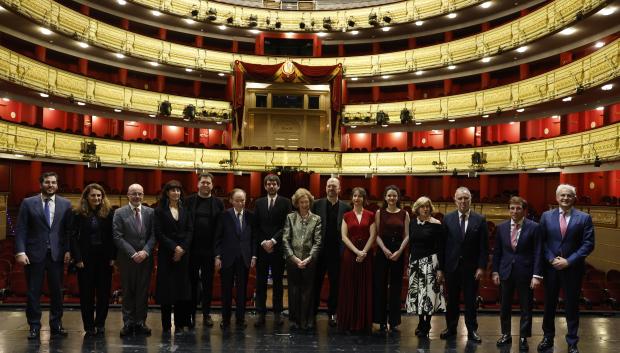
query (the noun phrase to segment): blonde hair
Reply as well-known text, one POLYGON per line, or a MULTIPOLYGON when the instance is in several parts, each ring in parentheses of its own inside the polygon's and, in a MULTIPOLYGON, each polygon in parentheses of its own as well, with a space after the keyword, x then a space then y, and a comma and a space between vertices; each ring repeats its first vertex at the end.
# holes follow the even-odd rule
POLYGON ((293 206, 298 207, 299 200, 304 197, 308 197, 310 204, 312 204, 314 200, 314 198, 310 191, 304 188, 298 188, 292 197, 292 202, 293 206))
POLYGON ((415 202, 412 207, 413 212, 417 215, 420 207, 427 205, 430 207, 430 213, 432 214, 434 211, 434 207, 432 202, 431 199, 425 196, 420 196, 415 202))

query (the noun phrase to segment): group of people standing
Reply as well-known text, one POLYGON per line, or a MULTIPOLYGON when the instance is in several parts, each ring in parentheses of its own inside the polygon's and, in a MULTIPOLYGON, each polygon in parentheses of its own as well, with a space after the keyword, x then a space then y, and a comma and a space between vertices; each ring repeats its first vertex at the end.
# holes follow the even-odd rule
MULTIPOLYGON (((256 200, 254 211, 246 210, 246 192, 235 188, 230 195, 231 208, 225 210, 223 202, 212 194, 214 176, 208 173, 198 175, 198 192, 184 199, 181 184, 173 179, 164 185, 156 209, 142 205, 144 190, 138 183, 128 187, 128 204, 113 211, 101 185, 91 184, 86 187, 74 212, 68 200, 56 195, 58 176, 52 172, 40 176, 41 194, 23 200, 19 213, 16 239, 17 261, 25 265, 28 288, 27 317, 30 326, 29 339, 39 338, 41 312, 39 301, 44 275, 48 278, 51 299, 50 320, 51 336, 66 336, 61 323, 63 262, 75 261, 78 272, 82 318, 86 335, 104 335, 113 265, 117 265, 121 273, 123 326, 119 335, 150 335, 151 329, 145 324, 155 247, 158 243, 155 299, 161 306, 162 333, 171 334, 173 316, 176 335, 188 332, 196 325, 198 304, 201 304, 203 326, 212 326, 211 305, 215 270, 220 272, 222 296, 222 329, 230 329, 233 297, 235 301, 235 327, 245 329, 245 309, 249 271, 256 266, 256 328, 266 325, 268 275, 272 275, 274 326, 283 325, 283 273, 287 272, 290 330, 314 330, 324 278, 329 285, 327 304, 328 324, 343 332, 372 333, 373 323, 379 325, 379 332, 397 332, 401 321, 401 292, 405 267, 409 277, 405 306, 408 313, 420 317, 415 335, 428 339, 433 314, 445 312, 447 328, 439 335, 443 340, 456 336, 461 293, 465 307, 465 323, 470 341, 481 342, 476 315, 477 286, 486 269, 489 252, 487 223, 485 217, 471 210, 471 193, 466 187, 457 188, 454 198, 457 209, 440 220, 433 217, 434 207, 430 198, 422 196, 413 203, 412 216, 400 206, 400 190, 392 184, 383 192, 383 206, 375 213, 365 209, 368 198, 364 188, 354 187, 350 205, 339 199, 340 183, 336 177, 326 181, 326 197, 318 200, 305 188, 298 188, 291 200, 278 194, 280 178, 270 173, 263 181, 267 195, 256 200)), ((546 285, 544 336, 538 350, 553 348, 554 320, 559 288, 566 293, 567 340, 570 353, 577 353, 578 299, 586 258, 595 246, 591 216, 574 208, 576 188, 562 183, 556 192, 559 208, 544 213, 539 224, 526 219, 527 201, 515 196, 509 201, 510 220, 499 225, 493 256, 493 281, 502 286, 501 333, 498 346, 511 343, 510 318, 513 291, 518 290, 521 308, 520 349, 527 349, 527 337, 531 336, 532 292, 544 280, 546 285)))

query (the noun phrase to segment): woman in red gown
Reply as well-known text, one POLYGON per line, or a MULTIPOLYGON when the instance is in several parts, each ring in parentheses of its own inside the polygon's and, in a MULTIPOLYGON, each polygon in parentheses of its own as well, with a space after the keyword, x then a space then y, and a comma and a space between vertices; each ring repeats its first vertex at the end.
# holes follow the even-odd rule
POLYGON ((372 330, 372 275, 373 271, 372 256, 368 254, 376 238, 376 228, 374 222, 375 218, 373 212, 363 209, 367 199, 365 189, 356 186, 352 193, 353 210, 344 214, 341 232, 345 247, 341 262, 339 291, 337 313, 337 323, 339 331, 371 334, 372 330))

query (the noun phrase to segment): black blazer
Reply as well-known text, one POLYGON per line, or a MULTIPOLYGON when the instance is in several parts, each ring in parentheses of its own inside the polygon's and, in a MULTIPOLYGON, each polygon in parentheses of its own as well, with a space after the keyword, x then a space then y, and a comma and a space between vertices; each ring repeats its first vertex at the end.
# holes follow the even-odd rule
POLYGON ((255 204, 254 213, 257 224, 256 225, 256 237, 257 247, 262 241, 274 238, 277 243, 275 249, 277 251, 281 251, 282 245, 282 233, 286 220, 287 216, 292 210, 292 205, 290 199, 278 195, 271 211, 268 210, 268 204, 269 200, 268 196, 262 197, 256 200, 255 204))
POLYGON ((227 268, 233 265, 236 258, 241 256, 247 268, 251 267, 250 266, 251 257, 256 256, 255 222, 254 215, 246 209, 243 212, 243 228, 239 230, 239 223, 234 208, 230 208, 221 213, 217 225, 215 245, 215 256, 219 256, 222 263, 222 268, 227 268))
POLYGON ((217 221, 219 216, 224 210, 224 204, 220 199, 212 194, 210 199, 211 203, 211 215, 208 228, 206 229, 193 229, 195 218, 196 207, 197 205, 198 194, 192 194, 184 200, 185 209, 191 214, 193 234, 191 249, 191 254, 206 256, 213 253, 214 249, 215 235, 215 230, 217 227, 217 221))
POLYGON ((538 223, 532 221, 528 219, 524 219, 517 244, 516 250, 513 250, 511 243, 511 221, 509 220, 500 224, 497 228, 496 240, 493 257, 493 272, 497 272, 502 280, 507 280, 511 275, 517 280, 528 281, 535 275, 542 276, 541 260, 542 258, 542 240, 540 235, 538 223))
MULTIPOLYGON (((321 240, 323 245, 322 250, 324 250, 326 243, 327 213, 327 203, 329 202, 327 198, 322 198, 315 201, 312 206, 311 212, 320 216, 322 221, 321 224, 321 240)), ((337 239, 341 252, 344 250, 344 246, 342 242, 341 233, 341 228, 343 217, 345 213, 352 210, 352 207, 348 203, 338 200, 337 232, 338 236, 337 239)))
MULTIPOLYGON (((89 228, 90 217, 75 213, 74 212, 72 222, 72 229, 70 241, 71 247, 71 255, 76 263, 84 261, 84 255, 88 254, 91 244, 90 235, 88 234, 89 228)), ((104 257, 106 261, 112 260, 116 259, 116 247, 113 240, 112 222, 114 213, 114 211, 110 211, 106 218, 98 218, 99 225, 101 232, 102 248, 104 253, 104 257)))
POLYGON ((458 210, 456 210, 447 214, 443 219, 443 223, 446 228, 445 255, 445 264, 444 268, 446 272, 451 272, 455 271, 460 260, 467 267, 485 269, 488 261, 488 230, 485 217, 471 210, 464 239, 461 234, 458 210))
POLYGON ((177 245, 182 247, 187 254, 191 244, 193 233, 193 220, 190 213, 184 207, 180 206, 179 211, 178 222, 174 219, 169 207, 160 207, 155 208, 154 229, 155 235, 159 242, 159 254, 165 257, 169 256, 171 259, 174 254, 174 250, 177 245))

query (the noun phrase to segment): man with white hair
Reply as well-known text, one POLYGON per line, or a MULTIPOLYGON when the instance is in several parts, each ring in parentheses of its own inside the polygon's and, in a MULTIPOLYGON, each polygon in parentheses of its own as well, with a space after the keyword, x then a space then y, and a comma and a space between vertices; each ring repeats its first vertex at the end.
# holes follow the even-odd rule
POLYGON ((545 303, 543 325, 544 337, 538 346, 538 352, 544 352, 552 350, 554 344, 555 328, 555 317, 560 288, 564 289, 565 299, 565 312, 567 324, 567 330, 566 339, 569 353, 578 353, 579 303, 582 280, 585 269, 585 258, 594 250, 594 230, 591 216, 573 207, 576 199, 576 190, 572 185, 562 184, 556 188, 556 197, 559 207, 543 213, 540 220, 540 228, 543 245, 543 254, 545 266, 544 284, 545 288, 545 303))

